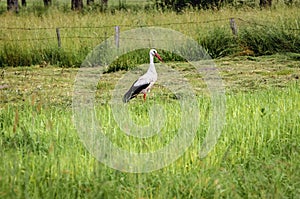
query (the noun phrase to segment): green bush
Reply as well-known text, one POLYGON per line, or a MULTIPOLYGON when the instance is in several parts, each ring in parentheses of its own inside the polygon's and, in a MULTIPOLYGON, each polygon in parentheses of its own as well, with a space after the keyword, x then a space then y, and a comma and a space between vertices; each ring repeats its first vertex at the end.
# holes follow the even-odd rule
POLYGON ((88 48, 82 48, 77 51, 67 50, 67 49, 51 46, 43 48, 32 48, 34 49, 26 48, 18 48, 18 46, 10 43, 5 43, 3 46, 3 51, 0 55, 0 67, 9 66, 28 66, 41 64, 42 62, 46 62, 50 64, 60 66, 75 67, 79 67, 86 56, 88 52, 88 48))
POLYGON ((240 31, 239 35, 239 39, 242 45, 254 51, 255 55, 268 55, 276 53, 284 52, 288 52, 299 53, 300 51, 300 38, 299 34, 296 34, 291 31, 271 26, 269 27, 260 26, 256 27, 251 26, 245 28, 240 31))
MULTIPOLYGON (((128 53, 121 56, 110 64, 106 72, 113 72, 121 70, 129 70, 137 66, 142 64, 149 63, 149 50, 151 49, 142 49, 134 51, 128 53)), ((163 55, 163 61, 184 61, 184 59, 180 56, 176 54, 171 52, 167 52, 160 49, 156 49, 159 51, 159 54, 163 55)))
POLYGON ((203 46, 207 51, 209 55, 213 58, 223 57, 235 53, 239 50, 238 41, 236 37, 227 29, 223 28, 217 28, 208 32, 210 33, 206 36, 199 38, 199 44, 203 46))

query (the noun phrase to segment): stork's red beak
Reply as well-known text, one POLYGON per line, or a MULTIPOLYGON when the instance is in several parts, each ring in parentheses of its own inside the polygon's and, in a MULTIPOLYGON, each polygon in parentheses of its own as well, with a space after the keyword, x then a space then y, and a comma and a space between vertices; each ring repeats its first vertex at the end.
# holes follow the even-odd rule
POLYGON ((158 53, 156 53, 155 55, 162 63, 163 60, 162 59, 158 53))

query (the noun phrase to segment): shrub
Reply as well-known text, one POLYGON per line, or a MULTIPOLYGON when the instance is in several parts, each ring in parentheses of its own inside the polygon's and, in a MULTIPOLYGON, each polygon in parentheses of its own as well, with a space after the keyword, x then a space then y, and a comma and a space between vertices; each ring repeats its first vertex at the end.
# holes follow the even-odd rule
POLYGON ((199 39, 199 44, 203 46, 207 51, 209 55, 213 58, 223 57, 234 53, 238 51, 239 49, 238 43, 236 38, 227 29, 223 28, 218 28, 211 30, 207 36, 201 37, 199 39))
POLYGON ((255 27, 251 26, 253 27, 248 27, 241 30, 239 34, 241 45, 245 46, 254 51, 255 55, 267 55, 276 53, 281 52, 289 52, 300 53, 300 39, 299 35, 292 33, 294 32, 284 30, 280 28, 272 27, 255 27))

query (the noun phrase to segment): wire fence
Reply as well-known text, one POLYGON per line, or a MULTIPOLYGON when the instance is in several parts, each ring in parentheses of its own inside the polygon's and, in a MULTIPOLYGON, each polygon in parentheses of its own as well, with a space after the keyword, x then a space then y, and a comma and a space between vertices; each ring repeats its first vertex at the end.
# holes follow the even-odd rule
MULTIPOLYGON (((34 37, 28 38, 14 38, 0 37, 0 41, 13 42, 39 41, 44 40, 53 40, 57 39, 60 48, 61 39, 107 39, 108 37, 105 30, 105 35, 99 36, 98 35, 94 36, 81 36, 83 35, 61 36, 60 34, 60 30, 84 29, 102 29, 106 30, 110 29, 109 33, 112 29, 116 29, 116 27, 123 28, 138 28, 158 26, 159 27, 163 27, 179 25, 196 25, 228 21, 232 30, 233 34, 237 34, 237 28, 236 21, 242 22, 252 26, 259 26, 267 29, 272 26, 265 24, 272 24, 270 23, 261 23, 253 21, 246 20, 241 18, 237 18, 231 17, 233 18, 225 18, 212 20, 200 21, 175 22, 171 23, 160 23, 153 25, 127 25, 125 24, 121 25, 113 24, 115 25, 96 26, 90 27, 92 26, 73 26, 51 27, 12 27, 0 26, 1 31, 16 31, 14 30, 23 31, 29 31, 52 30, 57 32, 56 36, 43 37, 33 38, 34 37)), ((300 31, 300 28, 285 28, 286 31, 300 31)), ((117 39, 118 37, 119 31, 118 33, 115 33, 117 39)))
MULTIPOLYGON (((128 25, 124 24, 122 25, 114 24, 116 25, 97 26, 92 27, 88 26, 68 26, 58 27, 61 29, 82 29, 86 28, 91 29, 99 29, 108 28, 112 28, 116 26, 125 27, 130 27, 135 28, 140 27, 159 26, 178 25, 199 24, 210 23, 220 21, 225 21, 229 19, 230 18, 225 18, 223 19, 211 20, 203 21, 199 22, 199 21, 178 22, 168 23, 160 23, 153 25, 128 25)), ((54 29, 57 27, 42 27, 38 28, 24 27, 10 27, 0 26, 0 29, 13 30, 35 30, 50 29, 54 29)))
MULTIPOLYGON (((157 22, 150 25, 144 24, 115 24, 100 26, 96 24, 90 25, 66 25, 58 27, 52 24, 47 27, 47 25, 41 27, 27 26, 21 25, 21 27, 0 25, 0 66, 7 66, 30 65, 39 64, 44 61, 61 66, 80 66, 86 55, 98 45, 103 42, 108 41, 117 48, 125 42, 143 42, 152 46, 156 42, 161 42, 161 40, 129 36, 125 36, 125 31, 138 28, 156 27, 172 29, 181 33, 197 41, 209 53, 212 58, 216 58, 234 54, 239 55, 262 55, 283 52, 289 52, 298 53, 300 38, 298 32, 300 29, 297 25, 290 22, 284 23, 276 23, 268 21, 245 19, 238 17, 226 17, 222 18, 209 20, 192 20, 184 22, 157 22)), ((128 63, 125 61, 119 64, 121 68, 128 67, 128 63)), ((181 42, 180 38, 170 38, 174 43, 181 42)), ((171 60, 178 58, 170 55, 171 60)), ((135 58, 129 63, 134 64, 135 58)))

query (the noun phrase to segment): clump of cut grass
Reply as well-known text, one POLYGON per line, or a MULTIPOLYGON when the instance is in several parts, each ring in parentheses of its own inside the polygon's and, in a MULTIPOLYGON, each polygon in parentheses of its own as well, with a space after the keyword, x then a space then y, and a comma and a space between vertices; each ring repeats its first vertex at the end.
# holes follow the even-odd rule
MULTIPOLYGON (((151 49, 140 49, 125 54, 119 57, 110 64, 105 72, 109 72, 108 73, 117 71, 122 70, 129 70, 135 68, 139 65, 147 63, 149 63, 149 50, 151 49)), ((163 60, 166 61, 184 61, 186 60, 176 53, 168 52, 162 49, 157 49, 162 56, 163 56, 163 60)))

